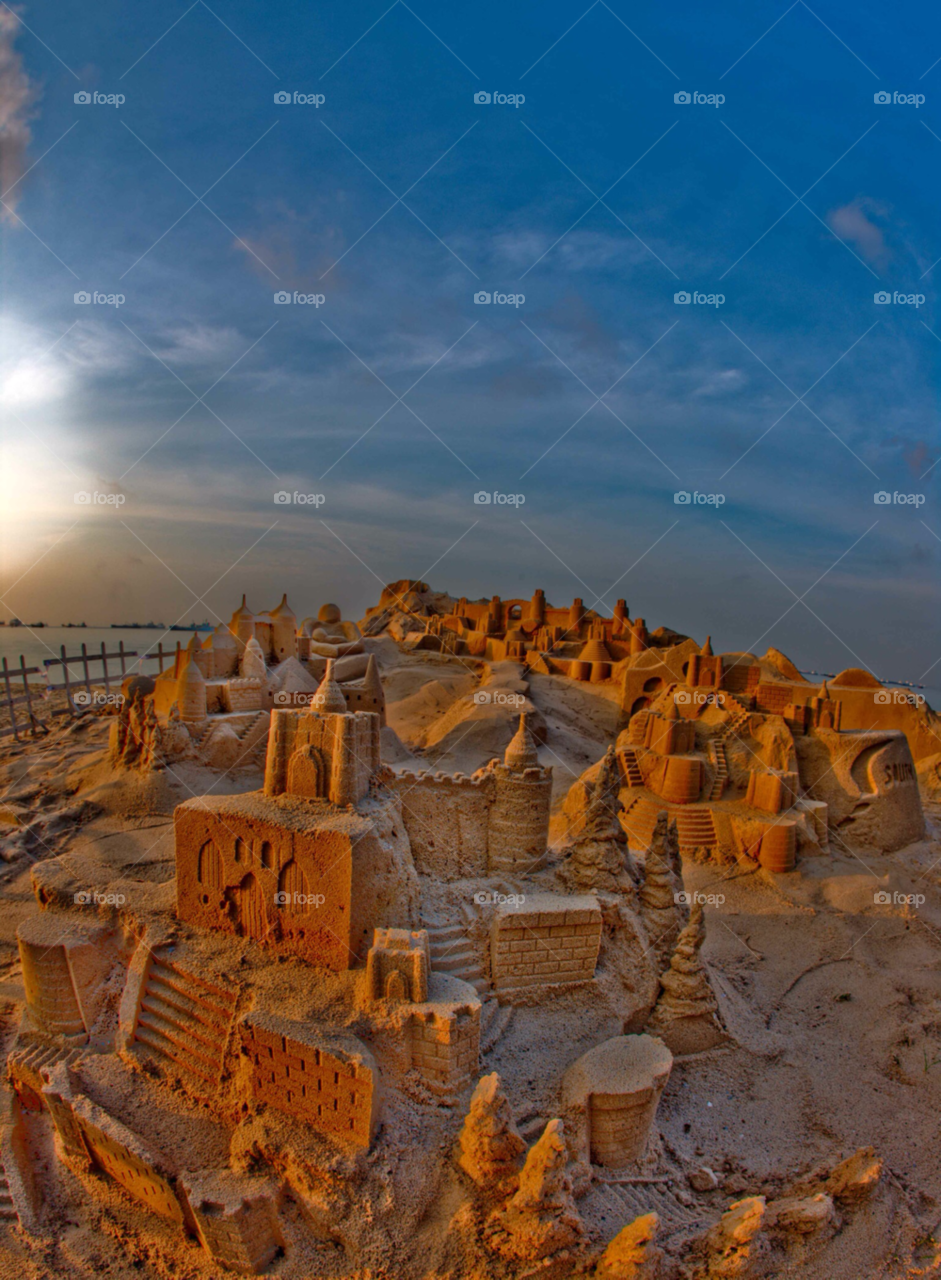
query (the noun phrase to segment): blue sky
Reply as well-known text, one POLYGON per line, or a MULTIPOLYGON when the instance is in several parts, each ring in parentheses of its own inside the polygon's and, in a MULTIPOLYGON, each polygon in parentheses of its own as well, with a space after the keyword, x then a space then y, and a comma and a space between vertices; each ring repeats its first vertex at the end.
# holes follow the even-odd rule
POLYGON ((108 621, 130 616, 228 616, 244 589, 257 608, 288 594, 302 614, 331 597, 357 616, 387 580, 418 575, 455 594, 515 596, 541 585, 554 602, 627 599, 632 612, 731 649, 779 646, 808 668, 864 667, 916 682, 938 657, 938 321, 935 284, 941 250, 941 14, 926 5, 791 5, 566 6, 249 5, 161 5, 55 2, 2 11, 4 84, 0 126, 3 195, 0 396, 4 462, 3 613, 108 621), (275 504, 275 491, 323 494, 322 505, 275 504), (274 304, 277 290, 324 296, 322 305, 274 304), (125 296, 123 305, 74 303, 78 291, 125 296), (676 492, 723 495, 723 504, 676 504, 676 492), (478 491, 524 496, 523 505, 473 502, 478 491), (874 503, 879 492, 925 495, 923 504, 874 503), (519 305, 474 303, 478 291, 526 298, 519 305), (725 297, 721 304, 674 302, 679 291, 725 297), (323 103, 275 103, 277 93, 322 95, 323 103), (675 94, 725 95, 722 104, 674 101, 675 94), (881 289, 924 302, 876 304, 881 289), (873 102, 882 93, 923 96, 924 102, 873 102), (81 505, 76 491, 125 499, 81 505), (126 101, 75 103, 79 91, 126 101))

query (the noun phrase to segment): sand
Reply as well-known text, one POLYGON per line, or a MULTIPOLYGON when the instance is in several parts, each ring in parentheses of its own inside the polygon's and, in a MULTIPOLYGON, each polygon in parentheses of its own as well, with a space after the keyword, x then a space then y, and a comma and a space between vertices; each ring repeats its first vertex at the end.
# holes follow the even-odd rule
MULTIPOLYGON (((743 1196, 779 1197, 817 1166, 871 1145, 885 1162, 878 1188, 837 1230, 754 1262, 753 1275, 829 1280, 938 1275, 941 1259, 934 1237, 941 1217, 941 1169, 937 1157, 937 1120, 941 1107, 941 804, 924 790, 928 837, 888 857, 831 844, 831 856, 806 860, 788 876, 685 862, 685 888, 711 895, 703 954, 732 1044, 676 1063, 659 1107, 660 1170, 673 1183, 590 1191, 578 1208, 597 1240, 608 1240, 634 1216, 653 1209, 675 1224, 685 1216, 694 1225, 671 1236, 678 1248, 743 1196), (918 908, 874 902, 877 891, 925 895, 918 908), (689 1176, 705 1166, 713 1172, 714 1190, 695 1191, 689 1176)), ((38 911, 29 876, 34 864, 62 855, 101 867, 104 878, 173 889, 172 808, 193 794, 235 794, 259 788, 259 774, 235 771, 225 776, 187 765, 155 775, 113 774, 105 759, 107 720, 91 714, 38 740, 0 749, 0 1022, 7 1050, 18 1024, 24 998, 15 937, 17 925, 38 911)), ((540 763, 554 769, 553 805, 558 811, 570 786, 611 743, 618 723, 616 689, 538 675, 524 678, 520 665, 404 652, 383 637, 366 643, 379 659, 388 703, 384 757, 396 765, 471 773, 504 750, 514 730, 519 703, 474 701, 477 691, 520 697, 535 714, 540 763)), ((0 1226, 0 1277, 218 1277, 219 1269, 192 1243, 182 1246, 171 1229, 139 1215, 119 1189, 96 1178, 94 1198, 60 1165, 53 1182, 62 1209, 58 1231, 33 1238, 7 1223, 0 1226)), ((498 1069, 525 1139, 533 1143, 554 1112, 549 1081, 592 1045, 623 1030, 606 1005, 593 1010, 574 992, 545 1007, 516 1007, 480 1071, 498 1069)), ((468 1259, 460 1224, 468 1208, 452 1172, 419 1215, 403 1214, 396 1262, 345 1268, 343 1251, 329 1244, 306 1254, 299 1244, 270 1274, 376 1280, 381 1275, 444 1277, 512 1275, 495 1261, 486 1269, 468 1259)), ((449 1132, 439 1108, 428 1107, 427 1123, 412 1133, 418 1171, 449 1132)), ((680 1248, 663 1275, 693 1274, 680 1248)), ((288 1209, 286 1231, 299 1242, 303 1234, 295 1209, 288 1209)), ((50 1149, 36 1154, 48 1171, 56 1163, 50 1149)))

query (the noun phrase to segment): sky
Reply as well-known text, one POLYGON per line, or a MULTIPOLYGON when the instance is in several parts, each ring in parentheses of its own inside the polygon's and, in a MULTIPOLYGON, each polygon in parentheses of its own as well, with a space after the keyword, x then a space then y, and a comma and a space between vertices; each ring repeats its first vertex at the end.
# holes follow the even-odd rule
POLYGON ((621 596, 633 614, 731 650, 783 649, 804 670, 865 667, 881 677, 938 685, 939 474, 941 11, 930 5, 731 3, 718 7, 539 4, 455 6, 174 1, 163 5, 53 0, 0 8, 0 485, 0 616, 65 621, 228 619, 244 592, 259 611, 287 595, 300 617, 330 599, 358 618, 387 582, 416 577, 457 596, 528 596, 539 586, 556 605, 577 597, 607 615, 621 596))

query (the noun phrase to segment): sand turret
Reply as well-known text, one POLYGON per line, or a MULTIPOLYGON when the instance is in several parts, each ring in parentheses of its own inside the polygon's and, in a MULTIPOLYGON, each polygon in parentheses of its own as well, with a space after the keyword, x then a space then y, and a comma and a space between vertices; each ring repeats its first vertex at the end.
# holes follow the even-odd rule
POLYGON ((185 661, 177 683, 177 701, 180 719, 186 722, 194 722, 204 720, 207 714, 207 706, 206 683, 197 663, 195 653, 196 637, 195 632, 186 651, 185 661))
POLYGON ((520 714, 519 726, 517 731, 506 750, 504 760, 505 767, 521 772, 527 768, 538 767, 539 763, 536 746, 528 727, 526 711, 520 714))
POLYGON ((243 595, 241 605, 232 616, 229 629, 242 649, 255 634, 254 623, 255 614, 247 606, 245 594, 243 595))
POLYGON ((287 597, 285 593, 277 607, 270 611, 271 623, 271 631, 272 661, 279 663, 288 658, 297 656, 297 618, 287 601, 287 597))
POLYGON ((323 679, 312 699, 309 711, 322 715, 347 713, 347 703, 341 687, 334 677, 334 660, 329 658, 323 679))
POLYGON ((240 661, 239 673, 242 678, 266 679, 266 667, 264 653, 258 640, 253 635, 247 643, 240 661))

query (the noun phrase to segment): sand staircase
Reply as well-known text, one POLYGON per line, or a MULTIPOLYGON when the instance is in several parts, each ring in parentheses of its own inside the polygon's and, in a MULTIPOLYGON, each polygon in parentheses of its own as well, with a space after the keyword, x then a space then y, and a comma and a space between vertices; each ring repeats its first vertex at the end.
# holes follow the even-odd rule
POLYGON ((591 1216, 604 1218, 612 1236, 639 1216, 652 1212, 656 1213, 660 1219, 662 1235, 669 1236, 676 1232, 697 1229, 707 1224, 707 1220, 697 1212, 696 1207, 684 1205, 667 1182, 652 1182, 636 1184, 622 1183, 609 1179, 614 1171, 606 1171, 593 1184, 584 1204, 591 1216))
POLYGON ((737 696, 726 691, 723 691, 726 707, 730 713, 730 718, 719 729, 714 742, 725 742, 729 737, 737 736, 738 732, 748 720, 751 714, 749 707, 737 696))
POLYGON ((646 729, 646 722, 638 721, 632 717, 628 729, 628 741, 630 745, 637 746, 643 746, 646 729))
POLYGON ((718 843, 710 809, 703 807, 685 806, 671 810, 671 817, 676 819, 680 850, 684 851, 702 847, 713 847, 718 843))
POLYGON ((257 725, 260 719, 264 719, 265 725, 269 723, 269 712, 260 710, 255 712, 229 713, 223 718, 216 716, 210 717, 206 726, 195 741, 195 745, 198 750, 204 749, 208 744, 210 738, 220 724, 225 724, 233 731, 240 742, 245 742, 257 725))
POLYGON ((0 1163, 0 1223, 10 1223, 18 1221, 18 1216, 9 1187, 5 1171, 0 1163))
POLYGON ((668 807, 664 802, 645 796, 639 796, 618 816, 631 844, 645 848, 649 847, 659 813, 668 807))
POLYGON ((9 1055, 7 1061, 7 1073, 15 1088, 21 1081, 39 1096, 45 1084, 45 1080, 42 1073, 52 1069, 58 1062, 64 1061, 68 1064, 90 1051, 86 1048, 75 1048, 61 1042, 38 1039, 16 1046, 9 1055))
POLYGON ((620 756, 624 774, 630 787, 642 787, 644 783, 637 759, 635 747, 630 745, 621 749, 620 756))
POLYGON ((715 772, 713 783, 707 800, 713 801, 720 800, 728 783, 729 776, 728 763, 725 749, 724 740, 716 739, 709 742, 709 753, 715 772))
POLYGON ((466 911, 464 921, 444 923, 434 918, 423 920, 423 926, 428 932, 432 971, 448 973, 469 983, 480 995, 488 989, 488 983, 482 968, 474 945, 468 936, 468 930, 473 921, 473 913, 466 911))
POLYGON ((181 970, 154 952, 148 969, 132 1041, 203 1081, 214 1089, 220 1082, 226 1045, 234 1017, 238 995, 181 970))
POLYGON ((551 1116, 544 1116, 530 1107, 521 1112, 515 1119, 517 1128, 527 1145, 531 1146, 541 1137, 551 1116))
POLYGON ((661 811, 666 810, 670 819, 676 821, 680 848, 683 852, 701 847, 715 847, 717 838, 711 812, 708 808, 700 806, 669 806, 661 800, 640 795, 621 817, 621 823, 632 845, 649 848, 658 816, 661 811))
POLYGON ((483 1058, 494 1050, 498 1042, 508 1029, 513 1019, 515 1008, 510 1004, 502 1005, 495 999, 486 999, 482 1005, 480 1027, 480 1053, 483 1058))

